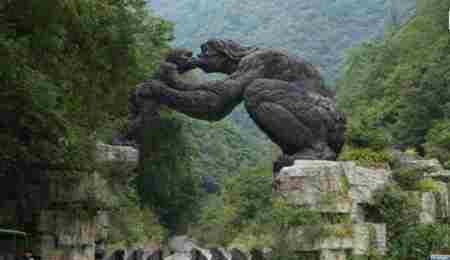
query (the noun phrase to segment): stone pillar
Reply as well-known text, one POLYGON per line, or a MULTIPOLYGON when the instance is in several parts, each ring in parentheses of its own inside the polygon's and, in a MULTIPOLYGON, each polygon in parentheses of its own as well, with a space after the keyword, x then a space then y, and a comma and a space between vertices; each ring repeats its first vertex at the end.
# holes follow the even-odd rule
POLYGON ((346 259, 348 253, 362 257, 373 254, 384 255, 386 251, 386 226, 382 223, 369 223, 365 218, 367 214, 364 205, 372 205, 374 193, 391 182, 391 172, 383 169, 376 170, 359 167, 352 162, 312 161, 296 161, 293 166, 283 168, 274 178, 274 195, 284 197, 290 204, 316 210, 325 215, 336 216, 345 220, 344 223, 325 223, 318 227, 301 227, 291 231, 288 236, 289 240, 295 244, 297 252, 318 252, 321 259, 346 259), (314 236, 308 235, 313 230, 320 228, 327 231, 314 236))

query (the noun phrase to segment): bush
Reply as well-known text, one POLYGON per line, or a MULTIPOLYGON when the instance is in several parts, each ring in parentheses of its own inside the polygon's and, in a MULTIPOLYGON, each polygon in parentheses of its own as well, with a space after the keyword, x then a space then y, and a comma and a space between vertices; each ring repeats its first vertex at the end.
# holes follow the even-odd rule
POLYGON ((388 232, 387 235, 387 239, 389 248, 392 248, 393 244, 402 234, 419 224, 419 216, 421 208, 421 204, 418 198, 410 195, 410 193, 403 191, 399 186, 387 186, 384 190, 375 195, 376 206, 381 217, 381 222, 386 223, 388 232))
POLYGON ((426 136, 426 141, 425 145, 424 145, 427 157, 439 159, 441 163, 443 163, 445 167, 450 169, 450 120, 437 121, 433 126, 428 132, 426 136))
POLYGON ((140 146, 140 151, 139 174, 136 180, 138 193, 142 204, 151 207, 159 217, 159 221, 172 232, 186 232, 187 225, 195 216, 198 209, 198 202, 201 195, 200 186, 200 177, 192 174, 191 155, 191 147, 185 138, 183 129, 183 125, 176 113, 168 110, 165 110, 160 112, 160 117, 151 122, 151 128, 149 126, 143 130, 143 142, 140 146))
POLYGON ((263 168, 255 170, 246 171, 237 176, 226 178, 222 195, 211 195, 201 211, 199 220, 192 231, 192 235, 201 241, 213 245, 230 246, 248 250, 252 248, 271 247, 276 255, 286 250, 287 243, 289 243, 287 234, 290 229, 304 225, 313 227, 307 232, 315 238, 320 236, 324 231, 320 224, 322 219, 320 213, 303 208, 289 205, 283 198, 272 198, 272 170, 263 168))
POLYGON ((346 146, 343 150, 338 159, 338 160, 343 161, 353 161, 362 166, 379 168, 377 167, 388 168, 395 163, 395 158, 389 153, 385 151, 376 151, 369 148, 357 148, 346 146))
POLYGON ((424 172, 423 169, 413 168, 399 168, 401 169, 394 170, 392 174, 393 174, 393 178, 397 183, 403 190, 415 190, 417 183, 423 180, 424 176, 424 172))
POLYGON ((419 224, 409 228, 403 233, 399 234, 393 241, 390 241, 390 250, 388 259, 393 260, 420 260, 427 259, 433 251, 441 250, 450 247, 449 232, 449 226, 442 224, 424 225, 426 224, 419 224))
POLYGON ((417 190, 423 192, 433 192, 437 193, 445 191, 446 188, 444 187, 439 183, 431 179, 425 179, 416 183, 415 188, 417 190))
POLYGON ((374 127, 375 123, 369 123, 367 119, 363 120, 355 120, 349 119, 348 129, 346 133, 346 139, 349 145, 356 147, 363 148, 370 148, 376 150, 382 150, 390 144, 390 138, 388 134, 383 129, 379 127, 374 127))

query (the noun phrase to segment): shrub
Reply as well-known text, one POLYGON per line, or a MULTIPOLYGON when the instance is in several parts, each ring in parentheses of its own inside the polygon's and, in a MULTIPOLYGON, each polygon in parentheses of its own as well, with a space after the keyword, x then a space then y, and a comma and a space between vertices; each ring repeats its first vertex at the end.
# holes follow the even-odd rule
POLYGON ((395 159, 392 155, 385 151, 376 151, 369 148, 357 148, 346 146, 343 150, 338 159, 338 160, 343 161, 354 161, 358 164, 362 166, 371 167, 382 167, 387 168, 391 165, 395 163, 395 159))
POLYGON ((346 134, 346 138, 348 143, 352 146, 363 148, 371 148, 377 150, 381 150, 386 147, 387 147, 390 142, 390 138, 388 134, 381 128, 375 128, 372 124, 367 122, 367 120, 362 120, 358 121, 354 119, 350 120, 346 134))
POLYGON ((419 225, 412 226, 396 237, 390 243, 389 259, 394 260, 418 260, 427 259, 433 251, 444 249, 450 247, 449 232, 449 226, 441 224, 426 225, 424 224, 417 224, 419 225))
POLYGON ((394 170, 393 173, 393 177, 394 179, 400 187, 404 190, 415 190, 416 188, 417 183, 423 180, 424 175, 424 171, 422 169, 414 168, 399 168, 401 169, 394 170))
POLYGON ((428 132, 426 136, 426 141, 425 145, 424 145, 427 157, 437 158, 443 163, 446 168, 450 168, 450 120, 437 121, 433 126, 428 132))
POLYGON ((424 192, 440 192, 445 191, 445 187, 443 187, 437 182, 431 179, 425 179, 416 183, 415 188, 416 190, 424 192))
POLYGON ((419 223, 419 217, 421 206, 419 199, 413 196, 410 196, 410 193, 404 191, 398 186, 391 185, 386 187, 386 188, 375 195, 376 207, 378 209, 382 222, 386 223, 388 232, 387 237, 389 245, 399 237, 403 233, 419 223))

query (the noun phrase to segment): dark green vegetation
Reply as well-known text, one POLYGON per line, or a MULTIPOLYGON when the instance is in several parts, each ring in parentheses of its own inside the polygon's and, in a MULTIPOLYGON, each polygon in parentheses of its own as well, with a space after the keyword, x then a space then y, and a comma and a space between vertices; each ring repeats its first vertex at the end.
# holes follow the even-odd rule
POLYGON ((432 251, 435 251, 450 247, 450 228, 447 220, 441 221, 435 224, 420 224, 420 218, 421 200, 413 191, 422 191, 418 189, 406 191, 402 188, 398 186, 390 186, 378 194, 377 204, 380 220, 387 224, 387 238, 389 251, 386 259, 399 260, 407 259, 415 260, 426 259, 432 251))
POLYGON ((450 159, 448 155, 450 126, 448 122, 450 115, 450 97, 449 78, 450 66, 448 28, 448 15, 446 11, 450 5, 449 1, 433 1, 429 3, 419 3, 417 14, 411 21, 381 42, 366 43, 352 51, 347 60, 345 72, 338 84, 338 97, 339 105, 347 114, 351 118, 349 128, 349 143, 355 146, 370 147, 379 149, 385 146, 395 144, 414 148, 423 154, 426 150, 430 156, 438 157, 444 164, 450 159))
POLYGON ((170 25, 157 18, 149 16, 142 1, 58 1, 8 1, 0 3, 0 54, 0 83, 2 87, 0 106, 2 131, 0 137, 2 149, 0 153, 2 173, 27 172, 31 174, 39 169, 58 168, 77 170, 89 169, 91 165, 89 149, 98 129, 127 114, 127 102, 124 98, 135 84, 144 79, 154 67, 166 46, 171 30, 170 25))
MULTIPOLYGON (((33 227, 24 226, 25 214, 38 209, 34 207, 37 198, 27 194, 29 186, 37 183, 41 197, 45 192, 50 177, 58 179, 63 185, 76 184, 95 171, 103 171, 94 162, 93 149, 102 129, 122 121, 127 114, 127 95, 134 85, 147 78, 162 58, 171 34, 171 24, 150 15, 145 7, 145 1, 113 0, 98 1, 86 0, 46 0, 18 1, 0 1, 0 147, 0 175, 2 179, 2 203, 7 200, 18 201, 17 205, 9 205, 8 211, 16 208, 17 212, 11 223, 1 223, 28 229, 33 227)), ((106 204, 85 205, 89 209, 94 209, 98 206, 106 206, 118 211, 123 225, 121 240, 138 241, 152 238, 149 233, 134 227, 150 220, 142 211, 133 185, 128 189, 124 188, 110 196, 106 204)), ((108 185, 113 189, 115 184, 111 181, 108 185)), ((101 186, 93 189, 103 190, 101 186)))
MULTIPOLYGON (((350 51, 342 77, 338 82, 338 97, 340 106, 351 119, 348 134, 348 145, 341 156, 340 160, 353 160, 364 166, 394 168, 394 178, 397 183, 378 193, 376 205, 377 211, 373 216, 377 221, 387 223, 389 252, 385 259, 399 260, 414 259, 425 259, 431 251, 450 247, 448 219, 440 219, 438 224, 420 224, 421 201, 418 192, 431 192, 440 197, 441 188, 439 183, 423 177, 425 169, 398 169, 398 162, 388 149, 394 144, 404 148, 412 147, 405 152, 410 155, 416 155, 416 151, 431 158, 437 158, 448 167, 450 144, 450 126, 449 121, 450 89, 447 75, 450 70, 448 19, 449 0, 436 1, 418 1, 418 15, 401 27, 398 16, 391 17, 386 28, 385 39, 366 43, 350 51)), ((290 207, 282 213, 286 219, 276 219, 279 208, 278 202, 264 192, 270 192, 271 171, 257 170, 226 179, 222 195, 211 197, 201 212, 199 222, 193 233, 202 240, 215 244, 235 245, 248 248, 272 245, 277 250, 277 242, 283 241, 283 249, 288 249, 288 243, 274 235, 282 231, 283 223, 289 228, 304 224, 311 224, 312 219, 323 221, 316 213, 290 207), (299 219, 299 223, 290 221, 299 219)), ((213 30, 210 23, 199 21, 196 32, 201 32, 203 37, 209 37, 203 31, 213 30)), ((209 4, 199 1, 198 5, 218 11, 218 2, 209 4)), ((192 2, 190 6, 186 1, 179 1, 180 6, 197 7, 192 2)), ((235 13, 245 12, 246 0, 239 9, 235 13)), ((205 15, 206 19, 218 19, 223 17, 205 15)), ((230 31, 224 26, 226 32, 238 34, 238 30, 230 31)), ((178 42, 191 46, 184 38, 178 42)), ((176 13, 184 9, 169 9, 176 13)), ((239 24, 246 28, 247 22, 239 24)), ((405 5, 396 5, 399 9, 405 5)), ((188 32, 195 35, 194 30, 188 32)))
MULTIPOLYGON (((286 234, 291 229, 303 225, 313 225, 321 223, 321 217, 318 212, 290 206, 283 200, 272 196, 272 170, 263 168, 244 172, 240 175, 226 178, 222 194, 210 196, 201 211, 197 225, 193 227, 192 235, 204 243, 214 246, 232 246, 246 250, 257 248, 270 247, 274 249, 276 255, 283 259, 290 251, 286 249, 294 249, 295 245, 288 245, 286 234)), ((307 231, 313 236, 321 234, 325 231, 320 228, 312 229, 307 231)))
MULTIPOLYGON (((236 175, 241 170, 243 174, 224 179, 223 192, 207 199, 195 230, 204 239, 216 244, 233 243, 255 245, 277 245, 282 239, 272 234, 282 234, 287 228, 321 221, 317 213, 293 208, 271 197, 271 170, 248 171, 242 169, 271 164, 272 146, 249 121, 242 108, 229 119, 216 124, 209 124, 165 111, 158 124, 149 134, 148 153, 137 179, 135 170, 124 165, 99 166, 94 163, 93 150, 96 140, 105 140, 125 121, 128 93, 138 83, 150 76, 163 56, 172 35, 172 25, 149 14, 142 0, 16 0, 0 2, 0 179, 0 197, 23 202, 13 205, 17 210, 17 217, 1 223, 21 228, 34 198, 25 193, 29 183, 44 183, 49 176, 74 185, 97 170, 104 183, 94 189, 105 191, 104 196, 86 208, 108 207, 114 214, 114 230, 109 238, 111 244, 131 244, 147 240, 162 240, 168 229, 184 231, 195 215, 202 193, 198 187, 203 176, 214 176, 220 183, 223 175, 236 175)), ((350 117, 349 146, 358 147, 356 151, 349 148, 342 158, 376 166, 395 163, 389 155, 380 151, 393 144, 415 147, 420 153, 437 158, 450 168, 450 66, 447 12, 450 6, 448 0, 419 1, 418 15, 401 28, 398 21, 405 19, 393 9, 392 21, 385 40, 364 44, 350 52, 343 77, 338 84, 338 96, 341 107, 350 117)), ((227 37, 239 39, 244 43, 273 47, 284 47, 319 65, 331 85, 337 77, 344 49, 368 37, 380 37, 383 33, 383 1, 236 1, 154 1, 155 6, 169 17, 180 17, 177 44, 193 48, 210 37, 227 37)), ((396 174, 400 187, 389 188, 380 196, 379 203, 383 210, 382 218, 390 225, 392 259, 419 259, 432 249, 446 246, 444 225, 417 225, 416 201, 403 194, 404 190, 437 191, 435 183, 416 181, 413 172, 396 174)))

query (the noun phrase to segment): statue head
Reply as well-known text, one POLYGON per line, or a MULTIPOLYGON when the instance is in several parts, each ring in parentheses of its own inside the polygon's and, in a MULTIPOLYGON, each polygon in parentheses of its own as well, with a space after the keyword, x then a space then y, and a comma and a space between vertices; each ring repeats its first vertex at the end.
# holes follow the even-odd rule
POLYGON ((177 68, 180 73, 183 73, 196 68, 196 63, 194 58, 193 57, 193 52, 190 50, 182 48, 174 48, 169 51, 169 52, 166 59, 167 62, 172 63, 177 65, 177 68))
POLYGON ((244 47, 232 40, 210 39, 205 43, 201 45, 201 54, 198 55, 196 62, 197 66, 203 70, 208 73, 212 73, 216 72, 220 73, 231 74, 236 71, 238 65, 242 58, 252 53, 257 50, 257 48, 249 47, 244 47))

